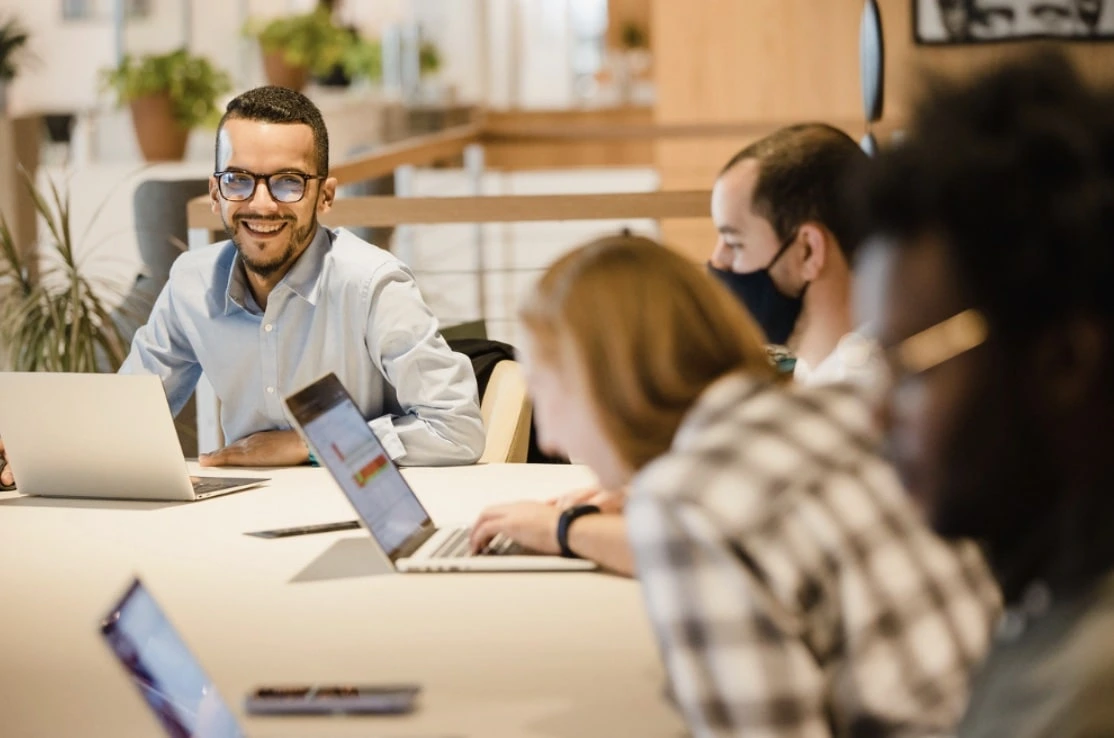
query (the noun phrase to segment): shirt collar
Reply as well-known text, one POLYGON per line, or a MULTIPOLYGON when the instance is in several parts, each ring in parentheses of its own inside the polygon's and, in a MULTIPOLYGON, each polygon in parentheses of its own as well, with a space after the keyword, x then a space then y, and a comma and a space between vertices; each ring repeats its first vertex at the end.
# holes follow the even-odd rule
MULTIPOLYGON (((320 290, 320 279, 324 264, 324 257, 331 245, 334 234, 320 225, 316 234, 308 246, 280 282, 276 289, 285 286, 310 304, 315 306, 320 290)), ((251 312, 258 309, 251 294, 239 250, 236 248, 229 272, 226 286, 224 311, 226 315, 237 309, 242 309, 251 312)))

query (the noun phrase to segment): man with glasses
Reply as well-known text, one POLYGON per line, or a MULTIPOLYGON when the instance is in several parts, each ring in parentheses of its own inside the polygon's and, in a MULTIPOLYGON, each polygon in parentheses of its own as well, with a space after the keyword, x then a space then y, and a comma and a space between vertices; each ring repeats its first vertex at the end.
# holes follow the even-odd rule
POLYGON ((1109 476, 1114 439, 1114 88, 1089 89, 1061 55, 1041 55, 1016 62, 967 83, 937 83, 915 116, 905 143, 883 155, 862 186, 873 236, 863 255, 862 309, 877 326, 894 375, 884 415, 895 465, 933 527, 945 536, 983 539, 1007 606, 958 735, 965 737, 1077 738, 1114 735, 1114 501, 1109 476))
POLYGON ((288 420, 282 399, 331 371, 337 374, 387 448, 400 464, 436 465, 474 463, 486 442, 478 409, 476 381, 467 358, 450 350, 439 334, 437 320, 422 299, 411 272, 398 259, 342 230, 325 229, 317 219, 332 206, 338 182, 328 175, 328 137, 320 112, 305 96, 285 88, 263 87, 244 93, 230 102, 218 129, 210 194, 213 211, 219 214, 232 239, 179 256, 147 324, 138 331, 121 372, 151 372, 161 376, 173 413, 179 412, 204 372, 220 401, 220 424, 228 445, 200 458, 203 465, 285 465, 306 463, 309 451, 288 420))

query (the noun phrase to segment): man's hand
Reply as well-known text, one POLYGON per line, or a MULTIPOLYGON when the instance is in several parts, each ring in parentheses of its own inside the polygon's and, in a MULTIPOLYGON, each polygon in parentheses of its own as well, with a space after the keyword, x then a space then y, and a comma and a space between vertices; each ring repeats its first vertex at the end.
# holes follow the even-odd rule
POLYGON ((295 430, 277 430, 257 432, 213 452, 199 456, 200 465, 204 467, 223 466, 293 466, 307 463, 309 456, 307 446, 295 430))
POLYGON ((598 506, 603 513, 619 513, 623 511, 626 501, 626 492, 614 492, 598 489, 587 489, 571 493, 549 500, 547 504, 555 506, 560 510, 564 510, 575 505, 590 504, 598 506))
POLYGON ((4 446, 2 441, 0 441, 0 460, 3 460, 2 468, 0 468, 0 491, 6 491, 15 488, 14 476, 10 465, 6 463, 6 456, 4 446))
POLYGON ((471 535, 472 550, 475 554, 483 550, 495 536, 500 534, 533 551, 544 554, 560 554, 556 536, 557 525, 562 509, 550 504, 530 501, 493 506, 483 511, 473 527, 471 535))

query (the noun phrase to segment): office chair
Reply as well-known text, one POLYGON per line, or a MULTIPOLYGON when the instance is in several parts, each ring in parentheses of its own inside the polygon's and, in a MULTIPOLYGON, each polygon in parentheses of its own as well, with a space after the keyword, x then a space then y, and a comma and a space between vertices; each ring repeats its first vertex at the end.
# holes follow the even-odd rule
POLYGON ((481 414, 486 436, 485 450, 477 463, 525 463, 528 459, 532 414, 532 406, 526 390, 526 385, 521 365, 512 360, 502 360, 494 367, 481 400, 481 414))

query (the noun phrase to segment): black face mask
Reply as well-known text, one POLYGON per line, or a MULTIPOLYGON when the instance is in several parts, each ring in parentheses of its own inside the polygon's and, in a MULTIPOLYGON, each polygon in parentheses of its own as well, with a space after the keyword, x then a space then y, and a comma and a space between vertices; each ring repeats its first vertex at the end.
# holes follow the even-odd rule
POLYGON ((779 290, 769 271, 793 243, 796 237, 795 233, 781 246, 766 268, 742 274, 708 265, 710 272, 722 282, 746 307, 766 335, 768 341, 773 344, 784 345, 792 334, 803 307, 803 300, 807 284, 798 296, 787 296, 779 290))

